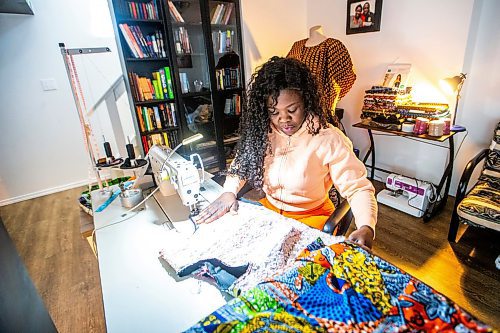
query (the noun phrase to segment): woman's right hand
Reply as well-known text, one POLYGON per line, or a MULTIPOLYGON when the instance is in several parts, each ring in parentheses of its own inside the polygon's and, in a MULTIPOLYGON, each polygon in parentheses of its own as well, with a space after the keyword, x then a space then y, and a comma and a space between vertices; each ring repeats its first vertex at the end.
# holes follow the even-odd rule
POLYGON ((236 214, 238 209, 238 202, 235 194, 229 192, 225 192, 213 202, 202 210, 199 215, 198 215, 193 218, 197 224, 210 223, 229 212, 236 214))

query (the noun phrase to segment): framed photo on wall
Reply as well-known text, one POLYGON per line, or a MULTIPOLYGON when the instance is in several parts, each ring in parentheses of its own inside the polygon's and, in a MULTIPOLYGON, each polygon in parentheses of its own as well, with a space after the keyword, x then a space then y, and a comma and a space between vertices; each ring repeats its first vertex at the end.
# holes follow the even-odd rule
POLYGON ((380 31, 382 4, 382 0, 347 0, 346 35, 369 32, 380 31))

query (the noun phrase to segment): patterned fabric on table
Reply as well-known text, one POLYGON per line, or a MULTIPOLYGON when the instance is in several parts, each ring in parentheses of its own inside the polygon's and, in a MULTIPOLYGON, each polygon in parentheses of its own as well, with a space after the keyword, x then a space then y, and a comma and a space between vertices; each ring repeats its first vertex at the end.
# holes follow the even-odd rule
POLYGON ((268 280, 228 303, 200 321, 186 332, 396 332, 490 332, 492 329, 474 318, 451 301, 428 286, 378 257, 370 254, 362 249, 347 243, 339 243, 327 246, 319 238, 301 252, 295 262, 293 268, 268 280))
POLYGON ((500 231, 500 121, 494 131, 493 138, 488 155, 486 157, 485 164, 478 182, 461 202, 458 207, 458 214, 461 221, 475 226, 486 227, 500 231))

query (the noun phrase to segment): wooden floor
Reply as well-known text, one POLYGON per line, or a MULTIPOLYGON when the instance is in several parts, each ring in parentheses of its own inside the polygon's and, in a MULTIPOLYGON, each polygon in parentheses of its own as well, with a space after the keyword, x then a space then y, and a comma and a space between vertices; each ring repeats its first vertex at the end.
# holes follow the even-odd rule
MULTIPOLYGON (((105 326, 98 266, 89 244, 79 235, 79 209, 75 201, 82 189, 75 189, 7 206, 0 207, 0 215, 30 274, 33 281, 46 305, 59 332, 105 332, 105 326)), ((495 269, 494 260, 500 252, 499 234, 471 228, 461 228, 459 232, 460 240, 457 244, 450 245, 446 239, 453 200, 450 200, 445 211, 426 224, 419 219, 382 205, 379 208, 379 218, 374 253, 413 275, 450 298, 480 319, 496 327, 500 327, 500 271, 495 269)))
POLYGON ((87 241, 81 237, 79 223, 80 210, 76 200, 83 189, 74 189, 6 206, 0 207, 0 215, 21 257, 59 332, 106 332, 99 274, 97 261, 87 241))

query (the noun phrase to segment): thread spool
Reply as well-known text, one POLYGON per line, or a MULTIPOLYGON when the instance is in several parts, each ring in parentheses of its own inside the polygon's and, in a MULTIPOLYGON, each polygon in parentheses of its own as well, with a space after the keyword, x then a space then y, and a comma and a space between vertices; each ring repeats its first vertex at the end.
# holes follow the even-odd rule
POLYGON ((424 134, 426 133, 428 129, 429 121, 427 118, 418 117, 416 120, 416 122, 413 129, 413 133, 419 135, 424 134))
POLYGON ((445 125, 444 124, 443 135, 446 135, 450 134, 451 128, 451 120, 450 118, 446 118, 443 120, 445 125))
POLYGON ((106 157, 110 158, 113 157, 111 149, 109 142, 104 142, 104 148, 106 155, 106 157))
POLYGON ((405 122, 405 123, 402 124, 402 132, 410 133, 413 132, 414 126, 414 124, 405 122))
POLYGON ((129 159, 133 160, 134 158, 135 160, 135 153, 133 145, 129 143, 130 144, 126 144, 126 148, 129 159))
POLYGON ((434 120, 429 123, 429 125, 428 134, 431 136, 442 136, 444 132, 445 122, 442 120, 434 120))

